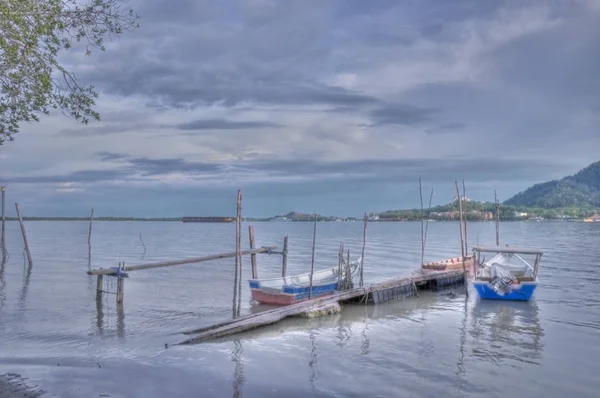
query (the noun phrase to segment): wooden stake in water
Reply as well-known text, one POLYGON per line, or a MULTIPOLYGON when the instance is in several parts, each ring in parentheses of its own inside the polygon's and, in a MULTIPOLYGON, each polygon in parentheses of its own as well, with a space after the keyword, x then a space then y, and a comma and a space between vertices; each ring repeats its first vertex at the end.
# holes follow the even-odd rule
POLYGON ((27 237, 25 229, 21 215, 20 210, 18 203, 15 203, 16 210, 18 219, 20 224, 22 234, 26 253, 30 268, 33 264, 30 251, 29 248, 27 237))
POLYGON ((496 246, 499 246, 499 233, 500 233, 499 229, 500 219, 499 204, 497 196, 496 190, 494 190, 494 197, 496 213, 495 221, 496 225, 495 224, 496 230, 496 246))
POLYGON ((91 245, 91 240, 92 228, 94 216, 94 210, 92 207, 91 211, 89 228, 88 237, 88 245, 92 246, 91 245))
POLYGON ((5 222, 6 221, 5 214, 5 196, 6 186, 2 186, 1 188, 2 206, 2 219, 1 242, 0 242, 2 253, 2 262, 6 262, 7 252, 6 245, 5 222))
POLYGON ((363 242, 362 250, 361 254, 360 273, 359 286, 362 287, 364 283, 364 271, 363 273, 364 265, 364 256, 366 244, 366 234, 367 230, 368 218, 367 213, 365 213, 364 216, 363 240, 363 242))
MULTIPOLYGON (((431 190, 428 208, 427 216, 427 220, 425 224, 425 231, 423 241, 423 248, 427 247, 426 246, 426 243, 428 231, 429 217, 431 209, 433 194, 434 192, 433 187, 431 190)), ((422 262, 424 261, 424 249, 423 251, 422 262)))
MULTIPOLYGON (((254 253, 251 256, 252 279, 256 279, 258 278, 257 271, 257 263, 256 254, 254 253)), ((253 225, 249 225, 249 239, 250 249, 254 249, 255 247, 255 240, 254 227, 253 225)))
POLYGON ((282 253, 282 277, 286 277, 287 269, 288 246, 288 237, 287 234, 284 238, 283 248, 282 253))
POLYGON ((316 239, 317 217, 315 214, 314 219, 313 237, 312 250, 311 270, 310 274, 309 295, 309 299, 313 298, 312 297, 313 277, 314 269, 315 257, 316 239))
POLYGON ((421 212, 421 266, 423 266, 424 262, 424 249, 425 251, 424 244, 424 215, 423 200, 422 189, 421 178, 419 178, 419 192, 420 196, 421 212))
POLYGON ((236 251, 235 272, 234 287, 233 310, 233 314, 234 318, 238 315, 240 311, 239 307, 241 303, 241 282, 242 276, 241 271, 242 267, 241 260, 241 207, 242 195, 241 190, 238 190, 237 197, 236 227, 236 251))
POLYGON ((467 223, 466 196, 466 192, 464 179, 462 180, 463 194, 463 199, 465 202, 463 206, 464 214, 464 235, 465 255, 468 255, 467 231, 467 223))
MULTIPOLYGON (((459 203, 460 225, 461 252, 462 256, 462 265, 465 281, 466 282, 466 275, 465 254, 465 248, 463 238, 463 225, 462 227, 463 217, 462 200, 460 194, 460 192, 457 181, 455 181, 456 189, 458 197, 459 203)), ((468 297, 468 287, 466 283, 465 282, 465 292, 468 297)))

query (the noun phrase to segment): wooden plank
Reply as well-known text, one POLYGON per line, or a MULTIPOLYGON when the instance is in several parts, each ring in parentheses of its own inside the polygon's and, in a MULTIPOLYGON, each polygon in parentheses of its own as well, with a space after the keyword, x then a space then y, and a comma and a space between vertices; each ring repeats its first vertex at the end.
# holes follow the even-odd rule
MULTIPOLYGON (((172 266, 210 261, 219 259, 236 257, 236 251, 225 253, 212 255, 185 259, 152 263, 135 265, 133 266, 126 266, 123 270, 127 272, 172 266)), ((241 255, 246 255, 254 253, 267 253, 278 248, 275 246, 263 246, 263 247, 255 249, 241 251, 241 255)), ((105 269, 101 268, 99 269, 87 271, 87 275, 111 275, 115 273, 112 269, 109 268, 105 269)))
POLYGON ((424 273, 408 277, 403 277, 390 280, 367 287, 361 287, 339 292, 329 296, 321 297, 262 312, 257 314, 253 314, 186 332, 183 334, 196 334, 196 336, 187 339, 177 344, 190 344, 235 334, 275 323, 287 317, 298 315, 322 306, 345 301, 363 296, 367 297, 370 293, 392 288, 396 286, 408 285, 429 280, 445 277, 464 275, 463 271, 449 271, 447 272, 436 272, 424 273))

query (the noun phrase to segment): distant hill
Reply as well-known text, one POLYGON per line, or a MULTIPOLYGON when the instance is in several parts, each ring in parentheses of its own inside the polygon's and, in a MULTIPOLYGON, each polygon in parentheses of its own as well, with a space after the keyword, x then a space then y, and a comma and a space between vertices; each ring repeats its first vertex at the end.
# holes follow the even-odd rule
POLYGON ((532 207, 550 209, 572 207, 584 208, 589 207, 600 207, 600 161, 594 163, 583 169, 574 175, 565 177, 559 180, 555 180, 534 185, 526 190, 517 194, 503 203, 507 205, 532 207))

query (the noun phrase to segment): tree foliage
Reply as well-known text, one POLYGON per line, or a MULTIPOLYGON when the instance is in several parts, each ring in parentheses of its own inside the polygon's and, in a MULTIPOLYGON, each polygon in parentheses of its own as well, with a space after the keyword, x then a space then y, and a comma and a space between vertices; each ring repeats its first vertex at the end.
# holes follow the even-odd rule
POLYGON ((507 200, 505 204, 520 206, 536 207, 549 209, 571 207, 600 207, 600 162, 596 162, 581 170, 573 176, 568 176, 563 179, 537 184, 507 200))
POLYGON ((39 121, 39 114, 49 114, 53 109, 86 124, 92 119, 99 120, 100 116, 94 109, 97 94, 93 86, 83 86, 73 73, 60 63, 58 58, 61 51, 80 48, 89 56, 94 51, 104 51, 105 39, 117 37, 124 32, 136 28, 138 16, 130 9, 126 7, 125 0, 0 0, 0 145, 6 140, 13 141, 13 134, 17 133, 22 122, 39 121))

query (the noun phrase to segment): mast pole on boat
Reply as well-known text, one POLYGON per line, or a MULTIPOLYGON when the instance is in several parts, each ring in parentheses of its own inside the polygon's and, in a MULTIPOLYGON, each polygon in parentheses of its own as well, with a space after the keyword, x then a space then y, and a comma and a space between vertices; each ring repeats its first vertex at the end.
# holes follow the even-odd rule
POLYGON ((309 299, 313 298, 312 297, 313 276, 314 270, 315 255, 316 237, 317 220, 317 216, 315 213, 314 218, 313 239, 312 248, 312 252, 311 269, 310 276, 309 295, 309 299))

